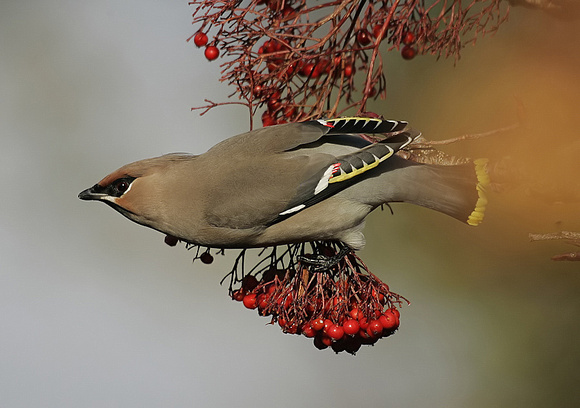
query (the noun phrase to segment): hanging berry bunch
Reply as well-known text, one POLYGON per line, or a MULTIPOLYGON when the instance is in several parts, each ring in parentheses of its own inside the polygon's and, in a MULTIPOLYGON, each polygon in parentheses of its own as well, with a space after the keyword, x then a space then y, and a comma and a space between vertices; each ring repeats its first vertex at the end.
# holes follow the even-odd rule
MULTIPOLYGON (((196 0, 188 3, 194 7, 193 24, 199 29, 191 38, 198 47, 205 47, 205 57, 211 61, 223 55, 224 59, 221 81, 233 86, 241 104, 249 108, 251 117, 261 108, 266 108, 262 117, 263 126, 313 118, 339 116, 349 109, 357 109, 358 113, 364 112, 367 100, 386 93, 386 81, 379 46, 385 43, 388 50, 398 50, 404 59, 412 59, 418 54, 459 57, 460 50, 467 43, 474 42, 478 35, 493 31, 507 18, 507 11, 500 8, 500 0, 388 0, 384 1, 362 0, 317 1, 305 0, 196 0), (365 73, 360 83, 354 80, 356 71, 365 73)), ((221 104, 205 100, 210 104, 200 109, 210 109, 221 104)))
POLYGON ((233 299, 242 302, 246 308, 256 309, 261 316, 270 317, 273 324, 277 323, 285 333, 301 335, 314 339, 314 346, 320 349, 330 347, 336 352, 344 351, 354 354, 363 345, 372 345, 381 338, 389 336, 399 328, 399 312, 397 308, 404 301, 402 297, 390 291, 388 286, 371 273, 360 259, 352 251, 344 251, 338 244, 330 242, 310 242, 311 251, 306 253, 306 244, 290 245, 282 255, 278 255, 276 247, 248 274, 243 273, 243 252, 238 258, 233 270, 226 278, 230 277, 230 294, 233 299), (334 259, 331 266, 326 265, 329 259, 334 259))

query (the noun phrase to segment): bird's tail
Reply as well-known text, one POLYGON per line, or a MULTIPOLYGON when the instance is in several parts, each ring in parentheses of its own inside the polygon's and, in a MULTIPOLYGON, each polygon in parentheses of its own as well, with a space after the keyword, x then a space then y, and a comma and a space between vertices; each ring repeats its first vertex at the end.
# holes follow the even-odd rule
POLYGON ((481 158, 473 161, 477 180, 476 189, 478 193, 476 204, 472 212, 467 219, 467 223, 470 225, 477 226, 483 219, 487 203, 486 188, 490 185, 491 181, 487 170, 488 160, 489 159, 481 158))
POLYGON ((487 170, 488 159, 478 159, 469 163, 458 165, 438 165, 417 163, 393 156, 390 162, 391 168, 387 169, 378 176, 381 180, 380 191, 374 190, 374 195, 384 202, 404 202, 418 205, 444 213, 470 225, 477 226, 483 219, 487 202, 486 187, 491 183, 487 170))
POLYGON ((417 186, 415 193, 411 193, 403 200, 444 213, 470 225, 475 226, 479 225, 483 219, 487 202, 486 187, 491 183, 487 171, 488 159, 478 159, 473 162, 461 165, 432 165, 426 164, 415 167, 411 170, 417 173, 414 177, 416 183, 423 183, 417 186))

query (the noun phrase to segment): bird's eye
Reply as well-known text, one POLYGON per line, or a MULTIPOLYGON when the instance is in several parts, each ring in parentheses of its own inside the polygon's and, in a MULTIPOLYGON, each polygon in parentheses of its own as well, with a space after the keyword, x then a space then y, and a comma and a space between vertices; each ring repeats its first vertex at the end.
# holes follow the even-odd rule
POLYGON ((113 184, 118 193, 123 193, 127 191, 130 185, 129 181, 122 179, 118 180, 113 184))
POLYGON ((136 177, 126 176, 117 179, 113 182, 107 187, 107 194, 113 197, 120 197, 124 195, 130 188, 136 177))

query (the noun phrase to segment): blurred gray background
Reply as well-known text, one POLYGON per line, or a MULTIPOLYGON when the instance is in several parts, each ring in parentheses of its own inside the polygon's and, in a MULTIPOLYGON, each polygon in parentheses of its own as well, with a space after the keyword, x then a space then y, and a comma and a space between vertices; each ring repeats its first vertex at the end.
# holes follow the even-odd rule
POLYGON ((563 242, 528 243, 527 232, 549 232, 561 229, 580 230, 579 203, 563 194, 578 187, 577 110, 580 102, 578 40, 574 22, 563 22, 530 10, 514 8, 509 22, 496 35, 478 39, 477 47, 468 47, 457 65, 425 56, 404 62, 396 52, 388 57, 389 100, 370 106, 387 117, 409 120, 432 140, 495 129, 518 121, 518 106, 525 106, 526 122, 519 130, 450 147, 449 152, 473 156, 514 157, 529 169, 534 181, 526 187, 491 195, 485 224, 473 229, 437 213, 396 204, 394 217, 387 211, 373 213, 367 224, 368 247, 361 253, 371 270, 413 303, 401 311, 402 326, 397 334, 352 356, 316 350, 306 338, 284 334, 255 313, 230 300, 219 280, 230 269, 234 250, 209 265, 191 262, 192 252, 164 245, 162 235, 132 223, 103 205, 81 202, 76 195, 125 163, 173 151, 202 152, 220 140, 247 129, 248 121, 243 108, 221 108, 201 117, 189 109, 203 104, 203 99, 224 100, 230 91, 217 81, 219 61, 207 63, 202 52, 184 40, 195 31, 187 1, 3 0, 0 6, 0 350, 0 406, 4 408, 45 407, 298 407, 425 407, 570 407, 580 399, 578 388, 580 287, 580 264, 550 262, 550 255, 575 249, 563 242))

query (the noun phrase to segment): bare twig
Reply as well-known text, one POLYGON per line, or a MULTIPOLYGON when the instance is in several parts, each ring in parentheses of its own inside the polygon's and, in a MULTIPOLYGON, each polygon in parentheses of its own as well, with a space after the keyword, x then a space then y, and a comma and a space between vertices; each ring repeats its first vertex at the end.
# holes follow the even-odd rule
MULTIPOLYGON (((571 244, 580 247, 580 232, 561 231, 559 232, 536 234, 530 233, 529 237, 532 242, 536 241, 557 240, 567 240, 571 244)), ((572 252, 556 255, 551 258, 552 260, 559 261, 580 261, 580 251, 572 252)))

